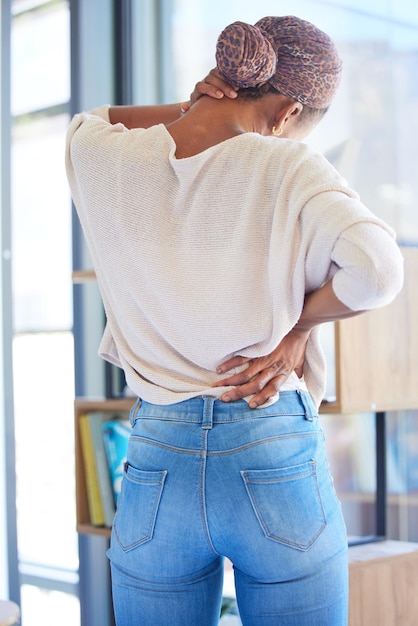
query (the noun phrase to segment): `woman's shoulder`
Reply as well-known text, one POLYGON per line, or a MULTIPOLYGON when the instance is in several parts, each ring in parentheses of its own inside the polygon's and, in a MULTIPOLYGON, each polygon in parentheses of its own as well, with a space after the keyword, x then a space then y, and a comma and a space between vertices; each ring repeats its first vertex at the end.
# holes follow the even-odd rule
POLYGON ((324 155, 317 151, 306 143, 292 139, 279 137, 265 136, 255 133, 246 133, 240 136, 244 137, 247 142, 261 148, 272 156, 279 158, 287 157, 292 158, 295 163, 302 164, 309 164, 314 167, 334 168, 324 155))

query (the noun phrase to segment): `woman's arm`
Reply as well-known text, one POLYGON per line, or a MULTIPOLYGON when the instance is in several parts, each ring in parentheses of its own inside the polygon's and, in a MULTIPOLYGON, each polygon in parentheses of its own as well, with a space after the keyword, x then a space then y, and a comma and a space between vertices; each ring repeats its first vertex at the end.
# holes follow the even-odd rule
POLYGON ((303 309, 299 321, 271 354, 255 359, 235 357, 222 364, 218 369, 219 374, 227 373, 234 367, 251 362, 248 368, 239 374, 219 381, 216 386, 229 385, 240 385, 221 396, 225 402, 256 394, 249 405, 253 408, 264 403, 277 392, 293 371, 302 376, 307 342, 312 329, 323 323, 340 320, 357 315, 362 312, 389 304, 399 292, 403 283, 403 258, 394 238, 393 232, 382 223, 358 222, 346 229, 340 236, 334 246, 331 259, 339 269, 332 279, 317 290, 306 296, 303 309))
POLYGON ((249 404, 250 408, 255 408, 263 404, 271 397, 279 392, 280 388, 294 370, 300 378, 302 376, 307 342, 311 331, 316 326, 326 322, 335 321, 358 315, 364 311, 354 311, 343 304, 336 296, 332 287, 332 281, 329 281, 316 291, 306 297, 304 307, 298 323, 269 355, 253 359, 238 356, 230 359, 221 365, 217 370, 218 374, 226 373, 235 367, 250 363, 247 369, 237 374, 219 381, 216 386, 230 385, 235 387, 222 395, 221 399, 226 402, 237 400, 255 394, 249 404))
POLYGON ((157 124, 170 124, 179 118, 188 108, 188 103, 183 104, 178 103, 174 104, 135 106, 136 105, 116 106, 109 107, 109 116, 111 124, 122 123, 127 129, 142 128, 147 128, 157 124))
POLYGON ((142 128, 147 128, 157 124, 169 124, 180 118, 201 96, 206 95, 215 99, 220 99, 225 96, 231 98, 236 98, 237 94, 236 90, 233 88, 221 78, 214 68, 204 79, 196 84, 188 102, 172 104, 135 106, 126 105, 109 107, 109 115, 111 124, 122 123, 127 129, 142 128))

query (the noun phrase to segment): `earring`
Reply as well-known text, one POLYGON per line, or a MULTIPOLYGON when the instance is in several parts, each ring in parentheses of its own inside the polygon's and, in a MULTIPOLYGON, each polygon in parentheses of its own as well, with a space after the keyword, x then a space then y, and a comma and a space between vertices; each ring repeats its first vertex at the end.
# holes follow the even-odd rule
POLYGON ((277 137, 278 137, 282 134, 283 130, 281 126, 278 128, 274 125, 272 129, 272 134, 277 137))

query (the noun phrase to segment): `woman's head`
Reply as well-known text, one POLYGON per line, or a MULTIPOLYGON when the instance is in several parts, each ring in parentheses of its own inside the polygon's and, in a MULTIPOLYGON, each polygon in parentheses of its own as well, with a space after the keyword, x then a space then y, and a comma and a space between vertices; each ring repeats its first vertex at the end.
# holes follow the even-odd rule
POLYGON ((226 27, 218 38, 216 56, 218 71, 227 82, 239 89, 239 94, 245 98, 258 98, 270 93, 279 93, 301 104, 300 123, 305 118, 320 118, 330 105, 339 84, 342 70, 342 62, 335 45, 330 37, 309 22, 292 16, 266 17, 251 25, 241 22, 236 22, 226 27))

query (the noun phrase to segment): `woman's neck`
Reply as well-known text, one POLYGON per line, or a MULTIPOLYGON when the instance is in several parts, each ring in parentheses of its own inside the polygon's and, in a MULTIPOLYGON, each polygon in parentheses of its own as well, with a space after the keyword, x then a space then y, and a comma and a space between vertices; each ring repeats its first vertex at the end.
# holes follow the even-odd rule
POLYGON ((183 158, 192 156, 231 138, 246 132, 257 132, 261 134, 267 134, 268 127, 263 114, 254 102, 246 102, 226 99, 218 100, 202 97, 193 105, 187 113, 178 120, 166 127, 176 144, 176 158, 183 158))

